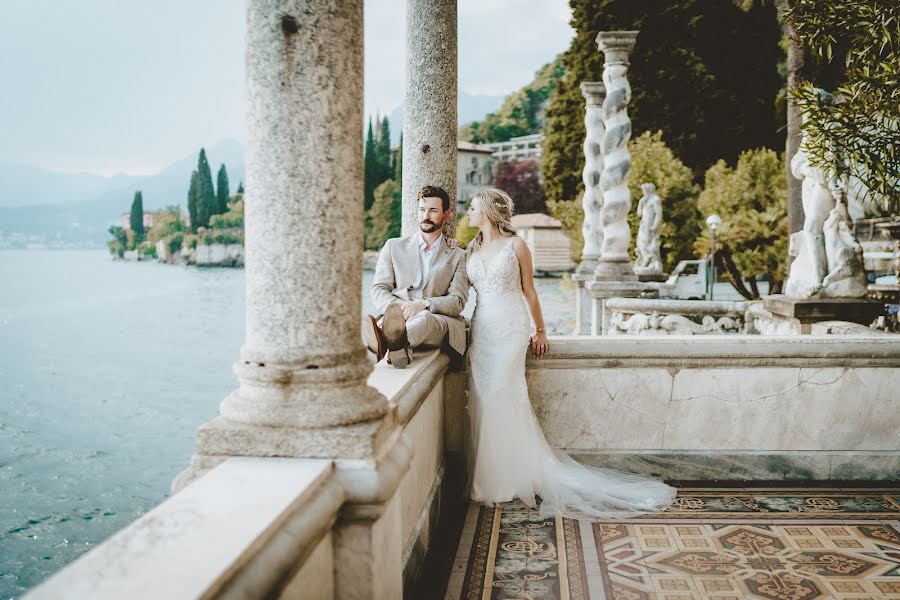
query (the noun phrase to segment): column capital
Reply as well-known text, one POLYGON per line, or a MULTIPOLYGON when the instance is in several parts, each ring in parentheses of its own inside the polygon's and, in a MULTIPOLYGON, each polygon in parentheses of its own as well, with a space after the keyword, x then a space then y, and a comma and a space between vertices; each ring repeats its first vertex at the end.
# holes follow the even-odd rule
POLYGON ((591 82, 585 81, 580 84, 581 92, 588 105, 602 105, 602 103, 606 93, 605 85, 601 82, 591 82))
POLYGON ((600 51, 604 53, 605 57, 605 64, 628 64, 628 58, 633 49, 639 32, 635 30, 629 31, 605 31, 598 34, 596 40, 600 51))

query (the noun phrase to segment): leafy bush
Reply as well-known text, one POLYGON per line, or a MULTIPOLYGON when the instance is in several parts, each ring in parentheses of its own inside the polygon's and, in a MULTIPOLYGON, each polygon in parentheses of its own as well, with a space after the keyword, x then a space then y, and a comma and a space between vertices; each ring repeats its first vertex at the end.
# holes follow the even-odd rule
POLYGON ((229 209, 226 213, 214 215, 210 218, 209 225, 209 229, 238 229, 243 228, 244 222, 244 203, 241 195, 229 204, 229 209))
POLYGON ((203 244, 207 245, 216 244, 243 244, 243 236, 240 232, 212 230, 203 233, 198 236, 203 244))
POLYGON ((181 219, 180 208, 176 206, 174 207, 167 207, 166 210, 156 214, 152 226, 146 234, 146 240, 154 244, 158 241, 176 232, 183 232, 187 230, 187 226, 181 219))
POLYGON ((184 239, 183 233, 176 233, 170 236, 166 242, 168 251, 170 255, 175 255, 180 253, 184 239))

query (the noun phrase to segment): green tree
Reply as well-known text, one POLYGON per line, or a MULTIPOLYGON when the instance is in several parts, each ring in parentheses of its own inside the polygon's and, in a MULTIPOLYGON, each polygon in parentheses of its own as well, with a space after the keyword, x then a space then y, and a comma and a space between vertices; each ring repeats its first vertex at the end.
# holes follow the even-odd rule
POLYGON ((223 163, 220 167, 217 174, 216 195, 216 214, 222 214, 228 211, 228 200, 230 196, 229 182, 225 164, 223 163))
MULTIPOLYGON (((698 207, 702 215, 718 214, 723 221, 717 233, 716 265, 721 266, 738 292, 748 299, 759 298, 756 277, 763 276, 769 281, 770 293, 778 293, 786 276, 787 228, 786 184, 783 157, 768 148, 743 152, 732 169, 721 159, 707 171, 704 188, 698 199, 698 207)), ((706 230, 697 235, 694 245, 697 255, 708 254, 711 244, 706 230)))
POLYGON ((216 200, 210 168, 206 156, 205 149, 201 148, 198 158, 196 191, 197 197, 196 203, 197 209, 197 220, 196 227, 207 227, 211 216, 216 213, 216 200))
POLYGON ((807 82, 793 92, 792 97, 804 118, 802 127, 811 161, 817 166, 836 171, 840 175, 855 175, 882 200, 882 210, 887 214, 900 212, 900 79, 900 6, 896 1, 864 0, 849 2, 838 0, 792 0, 785 17, 803 42, 819 57, 830 62, 837 61, 842 53, 846 79, 833 98, 816 89, 814 82, 807 82))
POLYGON ((540 132, 544 126, 544 108, 564 70, 561 61, 561 56, 540 68, 531 83, 507 96, 501 106, 496 112, 488 114, 482 121, 476 121, 463 125, 459 132, 459 139, 476 143, 487 143, 507 141, 511 138, 540 132))
POLYGON ((782 148, 785 140, 776 131, 774 101, 781 84, 776 65, 780 57, 779 40, 781 36, 773 6, 758 6, 746 12, 724 0, 677 0, 661 3, 657 0, 571 0, 575 37, 561 60, 566 73, 558 82, 547 111, 546 139, 541 163, 549 199, 572 200, 582 191, 581 172, 583 163, 584 103, 579 83, 602 80, 603 58, 595 40, 598 31, 640 30, 630 63, 628 75, 633 94, 629 109, 634 135, 660 129, 668 146, 691 169, 695 179, 720 157, 732 162, 743 149, 758 147, 782 148))
POLYGON ((391 163, 390 140, 390 128, 388 118, 385 116, 382 121, 379 131, 379 136, 376 145, 376 152, 378 167, 378 184, 393 177, 394 173, 391 163))
POLYGON ((376 142, 371 118, 370 116, 364 152, 364 208, 367 212, 371 207, 374 201, 374 190, 377 185, 376 180, 378 176, 378 169, 376 151, 376 142))
POLYGON ((130 226, 134 234, 137 243, 143 240, 145 232, 144 229, 143 216, 144 212, 143 207, 142 194, 140 190, 135 192, 131 207, 130 216, 130 226))
POLYGON ((128 236, 126 231, 122 226, 116 225, 111 225, 108 230, 108 231, 113 238, 107 242, 108 249, 112 255, 122 258, 127 248, 128 242, 128 236))
POLYGON ((401 184, 393 179, 388 179, 379 185, 374 191, 374 202, 367 214, 367 224, 365 240, 366 249, 379 250, 388 239, 399 237, 401 233, 402 211, 402 203, 401 184))
POLYGON ((244 194, 244 185, 242 179, 239 183, 238 189, 236 193, 239 194, 244 194))
POLYGON ((192 173, 188 193, 188 198, 187 200, 191 231, 196 232, 199 220, 198 203, 198 173, 195 169, 192 173))

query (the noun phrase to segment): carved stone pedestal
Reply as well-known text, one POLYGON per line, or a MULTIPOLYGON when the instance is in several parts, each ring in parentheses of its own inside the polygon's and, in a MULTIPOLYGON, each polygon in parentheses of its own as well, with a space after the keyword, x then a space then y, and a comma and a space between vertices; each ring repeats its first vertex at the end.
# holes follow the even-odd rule
POLYGON ((764 334, 785 331, 796 334, 809 334, 813 323, 825 321, 844 321, 868 325, 883 312, 883 303, 862 298, 795 298, 777 294, 764 298, 764 307, 772 316, 773 322, 769 332, 765 326, 760 332, 764 334))

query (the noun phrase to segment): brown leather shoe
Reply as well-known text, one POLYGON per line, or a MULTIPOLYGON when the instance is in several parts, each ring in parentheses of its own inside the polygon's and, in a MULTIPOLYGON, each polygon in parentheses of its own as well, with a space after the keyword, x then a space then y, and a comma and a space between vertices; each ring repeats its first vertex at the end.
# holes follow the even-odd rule
POLYGON ((406 331, 405 321, 400 304, 392 303, 386 307, 382 322, 382 330, 387 346, 389 363, 396 368, 405 368, 411 361, 412 355, 406 331))
POLYGON ((401 307, 398 303, 391 303, 386 307, 384 315, 382 319, 381 329, 387 344, 388 350, 398 350, 409 346, 406 329, 405 320, 401 307))
POLYGON ((364 333, 365 341, 368 350, 376 355, 378 363, 382 360, 387 352, 388 347, 383 332, 379 326, 376 319, 371 315, 366 315, 366 322, 363 329, 364 333))

